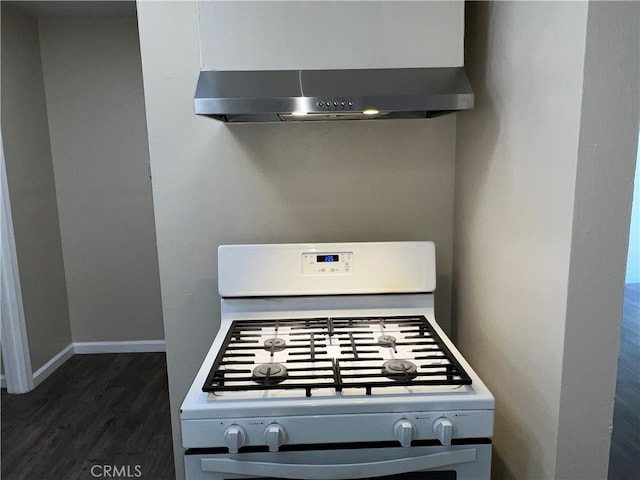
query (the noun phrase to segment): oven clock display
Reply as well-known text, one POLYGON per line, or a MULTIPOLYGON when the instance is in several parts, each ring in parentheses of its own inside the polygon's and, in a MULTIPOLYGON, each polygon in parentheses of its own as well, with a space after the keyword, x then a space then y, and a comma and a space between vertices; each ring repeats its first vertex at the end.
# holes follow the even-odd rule
POLYGON ((316 260, 317 262, 321 263, 323 262, 328 263, 335 262, 339 262, 339 255, 317 255, 316 260))
POLYGON ((346 275, 353 274, 353 265, 354 256, 353 252, 320 253, 312 252, 306 252, 302 254, 302 271, 303 275, 346 275))

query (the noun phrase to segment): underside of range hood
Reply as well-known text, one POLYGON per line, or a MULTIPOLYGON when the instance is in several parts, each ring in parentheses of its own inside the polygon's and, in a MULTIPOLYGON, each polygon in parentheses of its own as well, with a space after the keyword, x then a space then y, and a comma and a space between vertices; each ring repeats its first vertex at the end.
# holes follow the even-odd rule
POLYGON ((473 108, 474 95, 462 66, 439 68, 360 69, 340 70, 281 70, 259 71, 201 71, 194 101, 195 113, 226 122, 264 122, 330 120, 358 120, 412 118, 429 118, 447 113, 473 108))

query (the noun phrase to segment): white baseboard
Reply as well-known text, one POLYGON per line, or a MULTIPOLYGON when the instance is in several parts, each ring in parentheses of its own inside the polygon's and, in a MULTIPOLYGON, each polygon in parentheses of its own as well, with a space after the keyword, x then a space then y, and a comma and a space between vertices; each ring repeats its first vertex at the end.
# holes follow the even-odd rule
POLYGON ((130 353, 153 352, 166 352, 166 344, 164 340, 143 340, 141 341, 116 341, 94 342, 77 342, 73 343, 73 350, 75 354, 87 354, 110 353, 130 353))
MULTIPOLYGON (((163 340, 143 340, 141 341, 117 341, 95 342, 75 342, 70 344, 57 354, 45 364, 33 373, 33 379, 34 389, 75 354, 123 353, 166 352, 166 342, 163 340)), ((0 388, 6 388, 6 379, 4 373, 0 377, 0 388)))
POLYGON ((70 344, 66 347, 41 367, 33 373, 33 384, 35 388, 74 355, 74 345, 70 344))

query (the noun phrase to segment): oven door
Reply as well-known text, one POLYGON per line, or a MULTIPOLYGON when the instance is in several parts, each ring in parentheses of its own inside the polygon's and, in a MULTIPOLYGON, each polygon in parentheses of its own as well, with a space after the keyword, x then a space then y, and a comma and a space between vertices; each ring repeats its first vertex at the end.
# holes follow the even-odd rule
POLYGON ((185 457, 186 476, 188 480, 265 479, 326 480, 368 479, 391 480, 430 479, 451 480, 490 479, 491 447, 490 442, 447 446, 425 446, 373 448, 307 449, 292 451, 244 453, 235 454, 206 452, 201 449, 187 451, 185 457))

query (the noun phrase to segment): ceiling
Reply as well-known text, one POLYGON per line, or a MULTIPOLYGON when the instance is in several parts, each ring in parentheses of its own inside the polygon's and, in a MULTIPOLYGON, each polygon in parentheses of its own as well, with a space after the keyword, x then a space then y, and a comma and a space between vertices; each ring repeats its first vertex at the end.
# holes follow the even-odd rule
POLYGON ((24 11, 37 16, 45 16, 106 17, 136 17, 136 2, 133 0, 123 0, 119 1, 107 0, 100 0, 86 1, 82 0, 60 1, 53 0, 49 1, 35 0, 13 0, 9 1, 3 1, 2 3, 16 6, 24 11))

